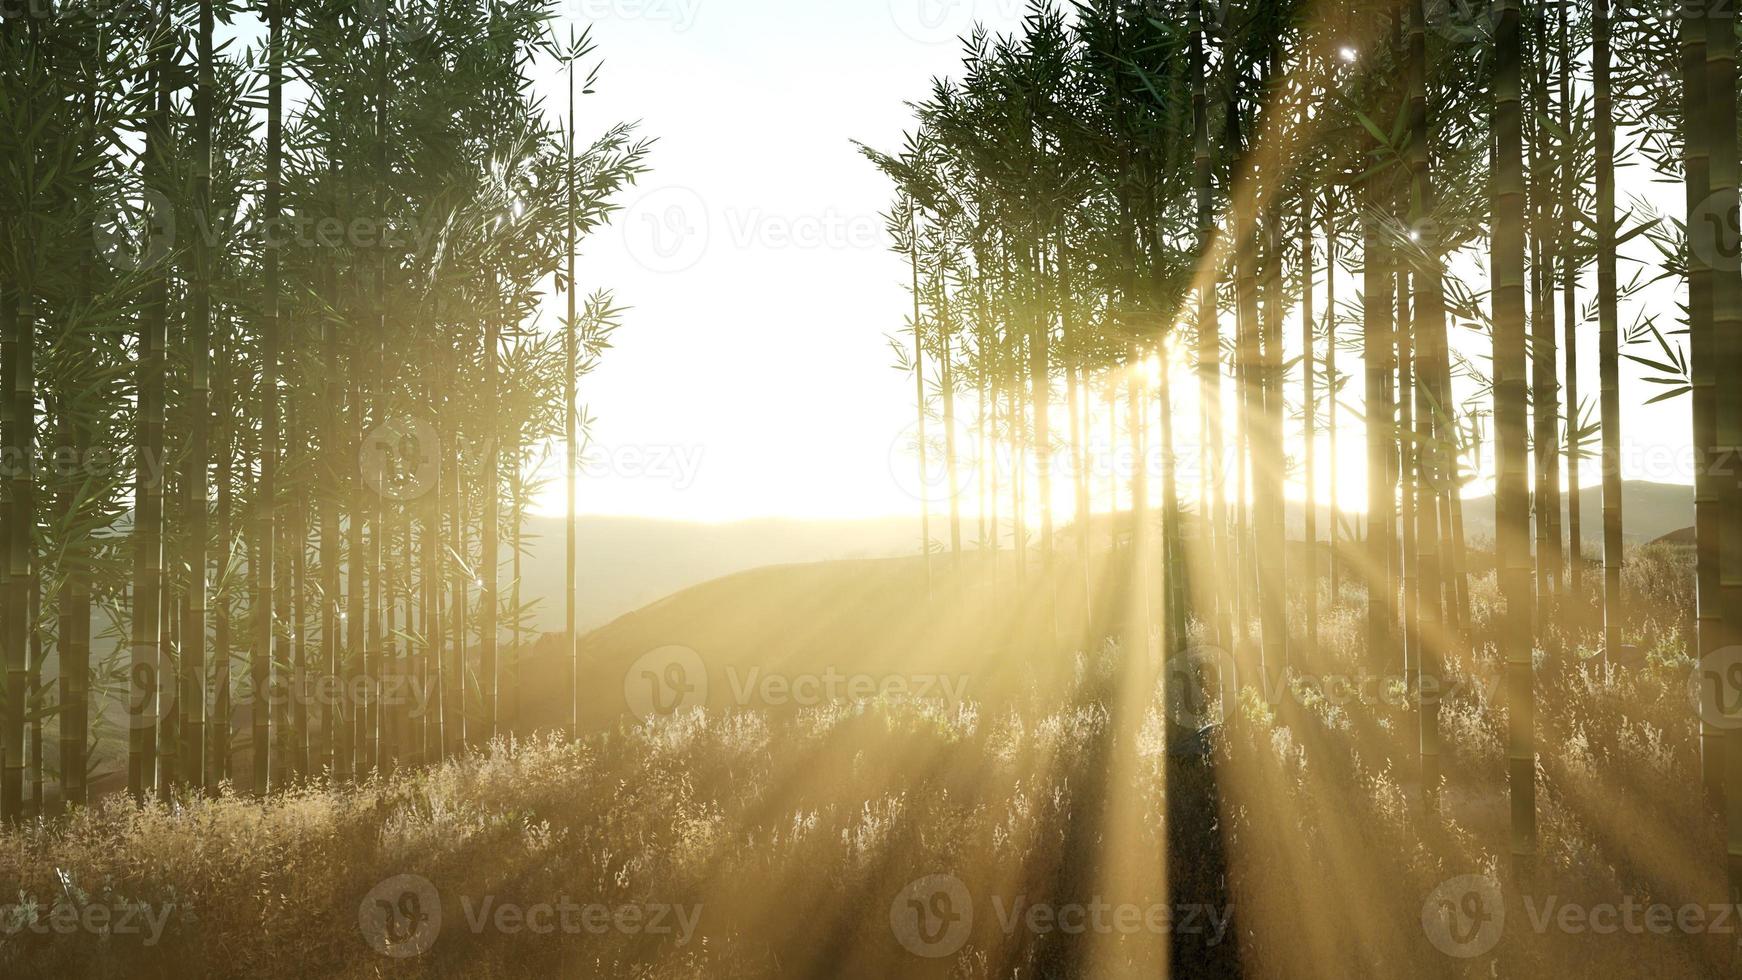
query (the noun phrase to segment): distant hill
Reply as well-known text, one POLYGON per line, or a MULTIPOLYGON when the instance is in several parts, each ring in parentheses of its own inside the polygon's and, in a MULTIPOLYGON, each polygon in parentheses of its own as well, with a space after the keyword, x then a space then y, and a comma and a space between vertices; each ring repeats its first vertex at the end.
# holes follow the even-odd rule
MULTIPOLYGON (((806 520, 763 518, 724 523, 703 523, 629 517, 582 516, 578 531, 578 626, 585 632, 686 588, 741 571, 768 566, 836 560, 909 556, 918 553, 919 523, 917 515, 844 520, 806 520)), ((542 633, 563 629, 564 521, 558 516, 532 516, 527 521, 522 593, 525 600, 540 599, 532 611, 531 626, 542 633)), ((1624 529, 1628 544, 1642 544, 1693 524, 1692 488, 1688 486, 1631 481, 1624 484, 1624 529)), ((1493 538, 1493 500, 1487 495, 1465 500, 1466 534, 1473 542, 1493 538)), ((1601 541, 1601 490, 1589 486, 1581 492, 1584 541, 1594 550, 1601 541)), ((1095 550, 1109 546, 1116 524, 1111 515, 1099 512, 1093 519, 1095 550)), ((1293 500, 1287 505, 1288 534, 1298 541, 1303 535, 1304 506, 1293 500)), ((1069 521, 1058 527, 1060 548, 1075 552, 1077 543, 1069 521)), ((1343 514, 1345 538, 1357 536, 1365 515, 1343 514)), ((1330 526, 1330 510, 1320 506, 1318 524, 1321 540, 1330 526)), ((941 512, 933 524, 934 539, 944 538, 941 512)), ((504 589, 508 583, 507 543, 504 539, 504 589)))
MULTIPOLYGON (((919 550, 919 523, 916 516, 849 520, 796 520, 769 518, 714 524, 625 517, 583 516, 578 527, 577 617, 580 630, 590 629, 695 584, 756 567, 779 564, 914 554, 919 550)), ((565 523, 560 516, 529 517, 522 587, 524 598, 543 597, 533 613, 532 624, 540 631, 562 630, 564 623, 563 591, 565 523)))
POLYGON ((1654 543, 1691 547, 1697 545, 1696 528, 1690 525, 1655 539, 1654 543))
MULTIPOLYGON (((1692 524, 1694 515, 1692 486, 1627 480, 1623 485, 1623 536, 1627 545, 1645 544, 1692 524)), ((1494 533, 1494 503, 1492 495, 1484 495, 1464 499, 1465 534, 1471 542, 1491 541, 1494 533)), ((1600 548, 1602 499, 1601 486, 1586 486, 1580 491, 1581 537, 1588 552, 1600 548)), ((1287 506, 1288 534, 1297 539, 1304 536, 1304 504, 1292 500, 1287 506)), ((1347 513, 1343 516, 1345 536, 1356 535, 1366 515, 1347 513)), ((1320 538, 1326 535, 1330 517, 1328 508, 1320 506, 1318 523, 1320 538)), ((1566 512, 1567 498, 1563 494, 1563 516, 1566 512)))
MULTIPOLYGON (((1062 638, 1080 634, 1084 581, 1079 564, 1062 558, 1050 579, 1034 569, 1020 585, 1008 551, 996 565, 973 557, 953 572, 947 559, 934 560, 930 589, 919 557, 833 561, 757 568, 684 589, 581 637, 581 712, 585 728, 611 727, 637 711, 702 704, 715 708, 751 705, 778 711, 838 697, 852 684, 894 685, 907 693, 948 699, 959 696, 990 707, 1034 689, 1058 690, 1078 664, 1057 652, 1062 638)), ((567 666, 560 633, 543 635, 522 662, 520 730, 528 731, 566 722, 567 666)), ((1096 575, 1097 626, 1122 602, 1124 561, 1103 553, 1096 575)))
MULTIPOLYGON (((1623 482, 1622 504, 1623 539, 1627 544, 1645 544, 1692 524, 1694 517, 1693 488, 1687 485, 1653 483, 1642 481, 1623 482)), ((1588 551, 1601 546, 1602 495, 1600 486, 1586 486, 1580 491, 1581 537, 1588 551)), ((1491 495, 1465 500, 1466 533, 1473 538, 1492 539, 1494 526, 1494 503, 1491 495)), ((1563 495, 1563 516, 1567 500, 1563 495)))

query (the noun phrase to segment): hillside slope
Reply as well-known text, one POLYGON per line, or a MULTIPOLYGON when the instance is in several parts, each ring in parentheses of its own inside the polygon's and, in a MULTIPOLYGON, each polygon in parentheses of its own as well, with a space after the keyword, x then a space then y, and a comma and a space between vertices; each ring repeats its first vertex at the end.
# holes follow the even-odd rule
MULTIPOLYGON (((913 554, 919 550, 918 518, 895 517, 848 520, 797 520, 770 518, 711 524, 628 517, 583 516, 578 523, 577 617, 581 630, 591 629, 687 587, 736 572, 768 565, 913 554)), ((560 516, 528 516, 522 572, 523 594, 530 599, 543 597, 532 610, 532 625, 543 632, 564 628, 563 602, 565 524, 560 516)))
MULTIPOLYGON (((1624 481, 1622 497, 1624 541, 1630 545, 1646 543, 1691 524, 1694 518, 1693 491, 1692 486, 1641 481, 1624 481)), ((1600 485, 1582 487, 1579 495, 1581 512, 1581 537, 1586 555, 1600 554, 1602 494, 1600 485)), ((1494 500, 1490 494, 1466 497, 1463 503, 1466 533, 1472 543, 1492 540, 1494 527, 1494 500)), ((1286 504, 1286 517, 1289 536, 1298 539, 1304 535, 1304 502, 1291 500, 1286 504)), ((1359 536, 1366 515, 1346 511, 1342 517, 1344 539, 1359 536)), ((1330 509, 1321 502, 1318 508, 1318 533, 1322 539, 1328 535, 1330 509)), ((1569 497, 1562 494, 1563 532, 1566 527, 1569 497)))
MULTIPOLYGON (((870 691, 997 703, 1031 689, 1061 684, 1075 665, 1058 654, 1056 637, 1080 635, 1084 583, 1080 567, 1062 560, 1050 579, 1035 571, 1020 585, 1008 556, 996 565, 971 557, 955 572, 947 558, 935 558, 930 594, 918 556, 771 566, 731 575, 677 593, 583 636, 580 709, 585 727, 611 727, 623 718, 691 706, 796 708, 870 691)), ((522 669, 522 729, 528 731, 565 722, 567 673, 560 634, 547 634, 530 650, 522 669)), ((1116 608, 1123 578, 1099 569, 1096 595, 1106 608, 1094 614, 1098 626, 1106 625, 1105 611, 1116 608)))
MULTIPOLYGON (((609 726, 625 715, 691 705, 781 707, 841 692, 850 679, 944 692, 946 682, 975 700, 995 703, 1034 684, 1059 682, 1058 638, 1081 635, 1084 576, 1076 555, 1077 535, 1069 525, 1059 530, 1060 560, 1050 579, 1033 569, 1020 586, 1008 552, 996 567, 971 553, 956 572, 946 555, 935 556, 929 596, 919 556, 769 564, 684 587, 582 635, 581 713, 588 727, 609 726)), ((567 669, 560 636, 548 632, 527 653, 522 684, 522 731, 566 722, 567 669)), ((1633 481, 1624 485, 1625 538, 1632 546, 1684 528, 1692 519, 1691 487, 1633 481)), ((687 544, 692 555, 720 545, 712 560, 730 565, 756 550, 817 551, 824 546, 787 522, 717 527, 713 537, 687 544)), ((1095 636, 1108 633, 1107 610, 1119 608, 1126 586, 1121 552, 1107 549, 1124 521, 1099 513, 1095 518, 1095 636)), ((1465 500, 1466 532, 1474 550, 1493 537, 1493 498, 1485 496, 1465 500)), ((1587 558, 1600 554, 1601 490, 1590 486, 1581 491, 1587 558)), ((911 538, 911 521, 891 518, 838 543, 866 546, 911 538)), ((560 563, 534 562, 526 583, 528 594, 540 594, 539 573, 560 577, 560 563)), ((1291 567, 1304 561, 1297 542, 1303 507, 1291 503, 1291 567)), ((690 561, 670 567, 696 571, 703 563, 690 561)), ((1325 535, 1330 516, 1321 508, 1320 535, 1325 535)), ((610 550, 631 552, 626 540, 618 540, 610 550)), ((1483 567, 1477 551, 1471 568, 1483 567)))

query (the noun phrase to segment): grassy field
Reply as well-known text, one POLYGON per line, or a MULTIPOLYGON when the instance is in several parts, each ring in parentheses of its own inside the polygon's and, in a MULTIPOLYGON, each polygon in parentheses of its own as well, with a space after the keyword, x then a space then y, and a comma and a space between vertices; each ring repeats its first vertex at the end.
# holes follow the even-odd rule
MULTIPOLYGON (((1167 757, 1157 658, 1125 656, 1115 643, 1056 653, 1042 670, 1013 609, 1010 650, 988 652, 914 615, 914 563, 847 563, 728 579, 649 608, 588 648, 599 673, 598 710, 617 698, 616 721, 577 741, 520 736, 431 770, 383 775, 357 787, 315 782, 266 803, 235 794, 133 806, 122 798, 0 834, 0 971, 6 976, 878 976, 1156 976, 1170 960, 1180 976, 1703 976, 1724 962, 1742 926, 1724 914, 1720 825, 1699 802, 1697 739, 1681 630, 1689 612, 1686 556, 1654 546, 1629 565, 1639 663, 1607 665, 1575 630, 1561 656, 1538 655, 1541 872, 1528 894, 1493 890, 1507 864, 1504 717, 1492 700, 1498 669, 1479 643, 1450 667, 1441 711, 1449 750, 1443 812, 1426 814, 1413 778, 1414 713, 1389 679, 1362 682, 1359 590, 1325 598, 1321 657, 1282 679, 1248 678, 1226 714, 1167 757), (668 635, 655 622, 665 616, 721 638, 703 668, 707 696, 636 717, 633 668, 606 669, 654 640, 710 652, 701 634, 668 635), (738 606, 735 633, 700 616, 745 588, 788 610, 784 621, 738 606), (860 618, 839 621, 814 600, 849 581, 863 591, 836 599, 860 618), (742 679, 757 666, 785 688, 742 679), (966 650, 951 659, 918 635, 966 650), (953 675, 967 687, 918 687, 953 675)), ((1484 636, 1492 582, 1474 580, 1475 637, 1484 636)))

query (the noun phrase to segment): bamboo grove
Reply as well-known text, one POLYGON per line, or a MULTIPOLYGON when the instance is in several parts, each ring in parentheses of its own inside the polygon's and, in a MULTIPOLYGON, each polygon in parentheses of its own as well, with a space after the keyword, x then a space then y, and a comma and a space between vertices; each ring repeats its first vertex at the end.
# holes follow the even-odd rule
MULTIPOLYGON (((1436 813, 1443 786, 1435 685, 1449 651, 1485 648, 1503 673, 1514 870, 1529 875, 1536 846, 1534 703, 1539 672, 1566 658, 1564 620, 1576 607, 1597 611, 1606 656, 1622 656, 1622 374, 1645 370, 1651 398, 1691 410, 1696 482, 1700 690, 1737 702, 1713 655, 1742 638, 1742 488, 1723 464, 1742 429, 1742 398, 1718 381, 1742 365, 1736 205, 1738 156, 1734 11, 1721 4, 1405 0, 1343 3, 1084 0, 1033 4, 1016 32, 965 37, 961 70, 912 105, 916 124, 898 152, 863 151, 896 185, 887 225, 913 288, 911 320, 891 341, 915 381, 921 467, 945 474, 927 505, 927 555, 946 550, 929 514, 947 504, 951 563, 1014 548, 1018 576, 1090 551, 1095 497, 1133 515, 1116 539, 1138 549, 1133 644, 1159 643, 1164 662, 1200 664, 1205 646, 1229 650, 1273 676, 1313 671, 1323 598, 1365 604, 1365 663, 1374 674, 1406 677, 1418 730, 1410 739, 1425 809, 1436 813), (1366 515, 1338 505, 1338 438, 1365 446, 1366 515), (1493 487, 1497 518, 1493 543, 1467 540, 1461 499, 1475 484, 1493 487), (1104 474, 1089 462, 1094 424, 1152 464, 1104 474), (1494 567, 1503 611, 1480 631, 1471 623, 1469 575, 1494 567), (1587 457, 1601 469, 1601 513, 1581 514, 1574 475, 1587 457), (1303 487, 1305 552, 1288 551, 1284 488, 1303 487), (1660 214, 1640 187, 1684 184, 1687 221, 1660 214), (1595 330, 1600 374, 1581 378, 1579 348, 1595 330), (1069 527, 1054 527, 1054 496, 1073 502, 1069 527), (1287 576, 1281 556, 1300 552, 1312 565, 1287 576), (1618 194, 1617 166, 1648 176, 1618 194), (1600 554, 1580 544, 1595 523, 1600 554)), ((1708 719, 1702 740, 1706 799, 1730 814, 1730 882, 1742 889, 1742 741, 1708 719)), ((1053 587, 1052 602, 1094 603, 1095 590, 1053 587)))
POLYGON ((574 100, 592 90, 590 38, 556 39, 540 0, 316 2, 193 0, 7 4, 0 32, 0 315, 5 493, 0 505, 0 643, 5 663, 0 811, 8 821, 90 799, 94 777, 122 757, 134 797, 216 790, 228 780, 261 794, 325 772, 343 781, 480 747, 516 720, 516 657, 529 628, 517 576, 538 454, 565 443, 572 463, 583 423, 573 382, 600 358, 621 315, 607 291, 576 298, 575 250, 640 173, 648 145, 622 124, 577 145, 574 100), (567 105, 544 106, 530 80, 535 65, 566 79, 567 105), (540 330, 538 307, 552 290, 565 294, 567 316, 540 330), (402 690, 415 682, 433 692, 432 710, 415 712, 402 690))

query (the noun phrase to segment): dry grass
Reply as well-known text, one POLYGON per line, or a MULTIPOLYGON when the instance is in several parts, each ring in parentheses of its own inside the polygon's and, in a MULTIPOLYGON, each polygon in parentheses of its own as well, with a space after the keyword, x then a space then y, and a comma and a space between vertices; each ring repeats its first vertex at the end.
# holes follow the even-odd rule
POLYGON ((1452 691, 1441 707, 1447 782, 1440 814, 1426 813, 1414 773, 1415 713, 1371 685, 1351 701, 1322 681, 1365 662, 1358 592, 1324 610, 1317 675, 1242 690, 1236 714, 1208 741, 1213 765, 1166 765, 1160 697, 1113 697, 1123 684, 1154 692, 1154 670, 1122 662, 1113 648, 1076 656, 1074 688, 997 709, 909 700, 832 703, 780 715, 700 711, 583 740, 508 741, 429 771, 389 775, 355 787, 316 782, 265 802, 232 794, 135 806, 119 799, 0 835, 0 945, 4 976, 908 976, 1155 975, 1170 947, 1183 975, 1701 976, 1734 936, 1597 934, 1534 921, 1564 904, 1709 903, 1723 897, 1719 826, 1698 802, 1698 760, 1682 631, 1690 599, 1685 558, 1646 550, 1630 568, 1629 583, 1641 600, 1628 634, 1651 653, 1645 667, 1614 667, 1589 654, 1591 636, 1570 630, 1572 655, 1539 663, 1538 792, 1541 870, 1525 904, 1508 872, 1505 727, 1493 653, 1480 642, 1494 594, 1488 579, 1472 582, 1477 642, 1447 665, 1452 691), (1142 930, 1083 936, 1009 923, 1009 904, 1091 902, 1209 901, 1233 913, 1226 940, 1142 930), (1423 903, 1443 880, 1488 873, 1507 884, 1507 921, 1500 944, 1468 960, 1444 956, 1427 940, 1423 903), (906 950, 890 920, 909 883, 936 873, 960 879, 977 913, 958 947, 934 960, 906 950), (402 874, 426 878, 440 898, 440 937, 418 956, 388 957, 370 946, 374 897, 403 898, 402 874), (618 927, 537 935, 478 911, 564 901, 662 918, 666 933, 618 927), (162 925, 156 937, 49 929, 55 910, 102 908, 162 925), (1172 896, 1144 891, 1163 876, 1169 779, 1199 812, 1176 816, 1172 896))

